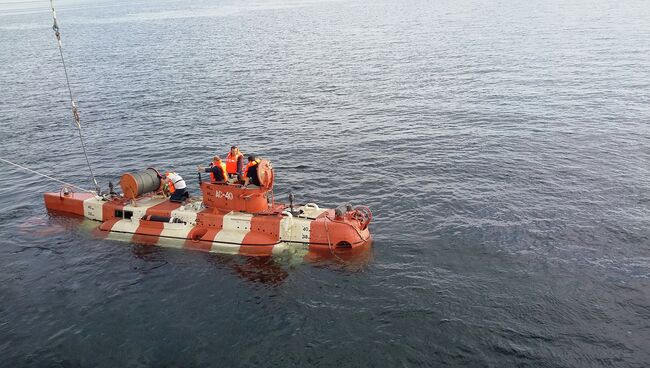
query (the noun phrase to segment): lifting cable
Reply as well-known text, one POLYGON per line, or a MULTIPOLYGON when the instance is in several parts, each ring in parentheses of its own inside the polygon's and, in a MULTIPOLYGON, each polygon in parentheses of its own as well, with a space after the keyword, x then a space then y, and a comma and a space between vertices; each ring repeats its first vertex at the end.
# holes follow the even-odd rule
POLYGON ((49 179, 60 183, 65 185, 85 192, 94 193, 93 191, 82 188, 66 182, 60 180, 52 177, 45 174, 40 173, 36 171, 23 166, 2 158, 0 158, 0 161, 4 162, 8 164, 12 165, 27 171, 38 175, 49 179))
POLYGON ((68 89, 74 121, 77 128, 84 156, 90 171, 91 176, 97 193, 100 194, 100 189, 92 169, 87 153, 81 130, 80 118, 77 106, 73 96, 69 79, 63 55, 61 37, 57 21, 53 0, 50 0, 51 7, 53 18, 53 25, 52 27, 56 36, 64 71, 68 89))

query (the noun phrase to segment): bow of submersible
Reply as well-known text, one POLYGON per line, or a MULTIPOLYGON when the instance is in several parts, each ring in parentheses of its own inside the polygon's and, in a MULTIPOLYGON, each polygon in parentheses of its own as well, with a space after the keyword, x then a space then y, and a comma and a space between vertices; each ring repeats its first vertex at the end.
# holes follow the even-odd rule
POLYGON ((159 172, 152 168, 139 172, 123 174, 120 180, 121 195, 112 190, 107 194, 75 192, 65 187, 59 192, 44 193, 45 207, 54 212, 76 215, 101 222, 98 232, 106 237, 148 244, 153 244, 220 253, 234 253, 248 255, 271 255, 292 248, 302 248, 314 253, 353 250, 369 247, 372 241, 368 226, 373 217, 369 207, 345 205, 334 208, 322 208, 313 203, 294 205, 292 194, 289 205, 276 202, 273 195, 274 171, 269 161, 261 160, 257 174, 261 186, 246 186, 235 183, 219 183, 199 181, 202 196, 190 198, 182 203, 172 202, 164 192, 159 172))

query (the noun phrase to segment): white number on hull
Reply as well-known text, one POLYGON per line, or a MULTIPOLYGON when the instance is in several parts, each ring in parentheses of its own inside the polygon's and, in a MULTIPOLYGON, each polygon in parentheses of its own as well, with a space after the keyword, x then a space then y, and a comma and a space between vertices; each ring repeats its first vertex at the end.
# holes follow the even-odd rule
POLYGON ((233 198, 233 193, 231 192, 222 192, 218 190, 217 190, 215 194, 216 198, 225 198, 228 200, 232 200, 233 198))

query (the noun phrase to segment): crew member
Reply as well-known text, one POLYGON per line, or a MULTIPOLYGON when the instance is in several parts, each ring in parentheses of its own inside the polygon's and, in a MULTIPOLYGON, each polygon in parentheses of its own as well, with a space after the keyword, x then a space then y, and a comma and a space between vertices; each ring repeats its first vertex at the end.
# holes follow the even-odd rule
POLYGON ((202 166, 198 166, 198 172, 210 172, 211 183, 217 183, 226 182, 228 178, 227 170, 226 165, 219 156, 214 156, 212 162, 208 168, 203 168, 202 166))
POLYGON ((169 190, 171 194, 170 201, 173 202, 181 202, 189 197, 189 193, 186 188, 186 184, 183 178, 178 174, 174 172, 166 172, 162 178, 169 186, 169 190))
POLYGON ((245 168, 243 175, 245 180, 244 185, 247 186, 251 184, 258 186, 260 186, 260 183, 258 175, 258 169, 261 159, 260 159, 253 155, 248 155, 248 163, 245 168))
POLYGON ((230 177, 236 177, 241 180, 243 177, 243 167, 244 155, 239 151, 238 146, 231 146, 230 150, 227 155, 225 161, 226 165, 227 173, 230 177))

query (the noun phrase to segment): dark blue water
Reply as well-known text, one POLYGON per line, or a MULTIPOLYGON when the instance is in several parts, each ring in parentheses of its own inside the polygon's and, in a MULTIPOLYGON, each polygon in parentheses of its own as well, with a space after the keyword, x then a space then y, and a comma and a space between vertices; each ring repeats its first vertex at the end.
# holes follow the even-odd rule
MULTIPOLYGON (((351 259, 311 262, 205 254, 97 239, 91 233, 92 224, 46 214, 40 193, 59 190, 60 185, 2 164, 0 183, 0 365, 4 367, 191 367, 232 366, 413 367, 417 366, 646 367, 650 362, 650 5, 644 1, 549 1, 538 3, 511 1, 147 1, 135 2, 102 0, 57 2, 65 54, 80 109, 91 162, 103 186, 126 172, 151 166, 175 170, 192 179, 195 167, 235 143, 274 162, 278 199, 293 191, 299 201, 333 206, 348 202, 370 205, 375 214, 373 251, 351 259)), ((82 186, 91 187, 69 111, 65 85, 47 2, 0 2, 0 156, 82 186)))

